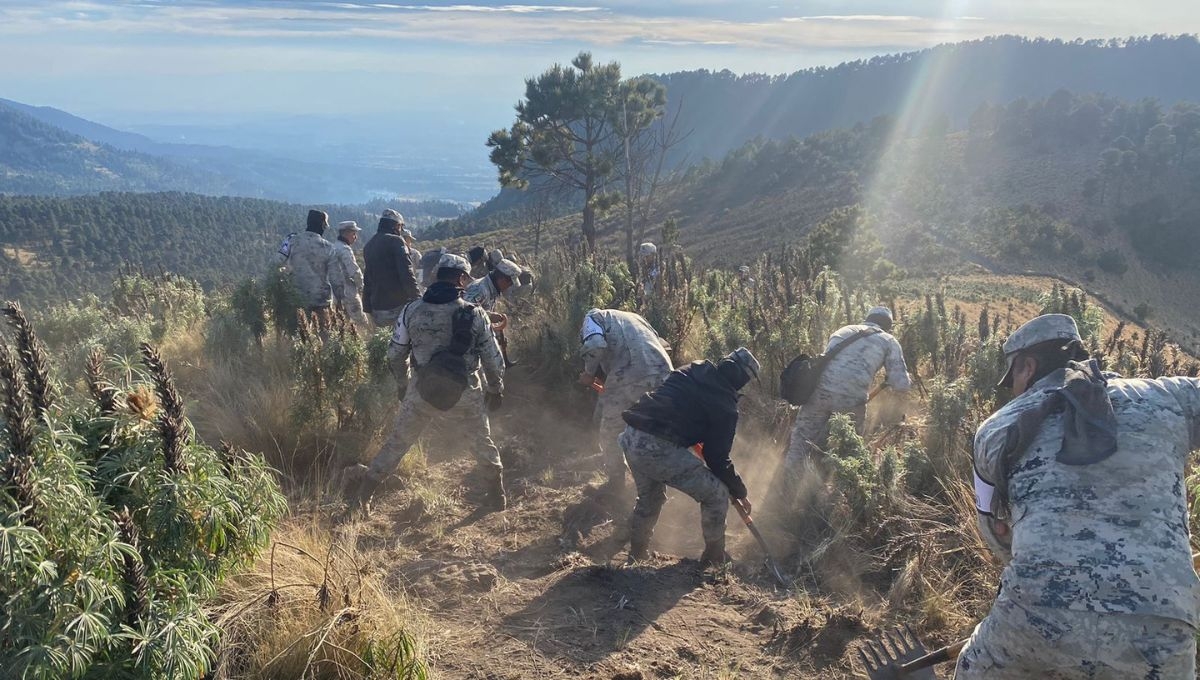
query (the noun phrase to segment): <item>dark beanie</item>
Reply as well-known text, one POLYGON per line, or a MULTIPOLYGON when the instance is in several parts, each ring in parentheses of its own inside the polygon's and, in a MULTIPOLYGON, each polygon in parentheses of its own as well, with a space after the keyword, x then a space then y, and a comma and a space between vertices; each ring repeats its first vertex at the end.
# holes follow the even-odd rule
POLYGON ((750 381, 751 377, 741 365, 731 359, 723 358, 717 364, 717 372, 734 390, 739 391, 750 381))
POLYGON ((308 212, 307 223, 307 231, 323 234, 328 224, 328 217, 326 213, 319 210, 312 209, 308 212))
POLYGON ((468 262, 474 264, 485 257, 485 248, 481 246, 474 246, 468 252, 468 262))

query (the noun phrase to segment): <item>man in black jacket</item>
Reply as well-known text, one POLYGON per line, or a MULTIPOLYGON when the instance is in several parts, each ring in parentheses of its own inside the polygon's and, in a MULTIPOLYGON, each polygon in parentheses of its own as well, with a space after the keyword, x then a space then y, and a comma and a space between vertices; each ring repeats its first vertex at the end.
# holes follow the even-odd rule
POLYGON ((630 559, 646 559, 653 529, 666 498, 665 487, 670 486, 684 492, 700 503, 705 549, 700 561, 706 564, 720 564, 725 562, 725 519, 731 498, 749 511, 751 507, 745 485, 735 470, 730 455, 738 420, 737 403, 740 391, 760 370, 760 364, 747 348, 739 348, 715 364, 710 361, 698 361, 670 373, 662 385, 645 395, 622 414, 627 426, 619 439, 637 487, 638 498, 630 520, 630 559), (698 445, 703 455, 703 461, 689 449, 698 445))
POLYGON ((418 297, 419 292, 408 248, 400 232, 404 225, 404 217, 394 209, 385 209, 379 219, 377 232, 364 247, 365 272, 364 277, 363 310, 371 316, 378 327, 393 327, 403 306, 418 297))

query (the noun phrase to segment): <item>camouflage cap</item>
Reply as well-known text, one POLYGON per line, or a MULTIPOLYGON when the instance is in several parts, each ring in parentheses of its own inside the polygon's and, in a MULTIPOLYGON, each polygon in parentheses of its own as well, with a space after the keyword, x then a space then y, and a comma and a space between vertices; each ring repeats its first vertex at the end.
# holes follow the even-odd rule
POLYGON ((1003 346, 1003 351, 1007 361, 1006 371, 999 385, 1005 387, 1012 386, 1012 367, 1017 354, 1022 351, 1043 343, 1058 340, 1065 346, 1073 342, 1082 342, 1074 317, 1062 314, 1046 314, 1034 318, 1024 324, 1008 337, 1003 346))
POLYGON ((394 222, 404 226, 405 222, 404 217, 397 211, 391 208, 383 210, 380 219, 394 222))
POLYGON ((361 231, 361 229, 354 220, 341 221, 337 226, 339 232, 348 230, 357 232, 361 231))
POLYGON ((464 257, 447 253, 441 256, 438 263, 438 269, 446 268, 457 269, 464 273, 470 273, 470 266, 464 257))
POLYGON ((495 270, 504 275, 512 279, 514 287, 521 285, 519 278, 522 272, 522 268, 514 262, 508 259, 502 259, 495 264, 495 270))
POLYGON ((890 309, 885 306, 875 306, 868 311, 867 318, 878 316, 885 317, 890 320, 893 320, 893 315, 890 309))
POLYGON ((638 249, 641 256, 647 257, 652 256, 657 254, 657 249, 656 245, 650 242, 644 242, 639 245, 638 249))
POLYGON ((405 240, 410 242, 415 241, 415 236, 412 231, 407 228, 401 220, 401 225, 400 234, 405 240))
POLYGON ((740 365, 752 379, 757 379, 761 369, 761 364, 748 348, 740 347, 724 357, 740 365))

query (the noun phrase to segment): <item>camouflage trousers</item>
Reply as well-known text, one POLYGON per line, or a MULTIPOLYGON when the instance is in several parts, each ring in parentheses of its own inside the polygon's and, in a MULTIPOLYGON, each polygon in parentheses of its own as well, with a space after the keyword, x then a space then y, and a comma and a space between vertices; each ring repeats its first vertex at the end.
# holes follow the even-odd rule
POLYGON ((656 388, 662 383, 663 378, 658 376, 639 380, 623 381, 611 387, 606 383, 605 391, 597 403, 598 429, 598 446, 603 456, 605 471, 609 480, 623 479, 626 466, 626 461, 617 440, 627 426, 621 414, 633 405, 643 394, 656 388))
POLYGON ((384 328, 393 329, 403 308, 403 306, 386 310, 375 310, 371 312, 371 317, 376 326, 380 328, 384 328))
POLYGON ((1014 680, 1028 678, 1043 678, 1051 680, 1116 680, 1120 679, 1181 680, 1195 678, 1196 631, 1183 622, 1160 617, 1123 614, 1111 614, 1022 606, 1001 597, 984 620, 977 627, 959 657, 955 674, 956 680, 1014 680))
POLYGON ((340 304, 343 311, 350 320, 357 325, 364 328, 368 325, 368 320, 366 315, 363 310, 360 296, 357 292, 351 295, 346 295, 340 299, 340 304))
POLYGON ((391 432, 378 453, 369 465, 369 478, 379 481, 391 474, 427 427, 450 428, 462 434, 456 440, 467 442, 471 447, 471 451, 484 467, 500 471, 502 466, 498 450, 491 438, 483 390, 477 388, 465 390, 459 402, 449 411, 442 411, 435 408, 421 398, 414 385, 410 385, 402 401, 391 432))
POLYGON ((701 524, 705 543, 723 541, 730 498, 727 487, 688 449, 628 426, 619 437, 619 442, 624 451, 636 485, 638 497, 630 519, 630 534, 636 540, 640 538, 648 543, 662 508, 667 498, 665 488, 669 486, 683 492, 701 504, 701 524))

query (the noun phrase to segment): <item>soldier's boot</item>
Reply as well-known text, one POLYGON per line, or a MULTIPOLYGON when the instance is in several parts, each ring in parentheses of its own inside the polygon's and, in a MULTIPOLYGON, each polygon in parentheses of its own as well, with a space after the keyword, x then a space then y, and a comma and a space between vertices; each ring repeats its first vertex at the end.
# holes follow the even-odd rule
POLYGON ((367 516, 370 512, 370 502, 375 492, 380 485, 382 480, 374 478, 366 465, 358 464, 353 466, 345 473, 347 477, 345 491, 345 496, 347 503, 346 518, 350 519, 357 515, 367 516))
POLYGON ((725 541, 723 537, 715 541, 706 541, 705 548, 700 558, 701 565, 705 567, 712 566, 722 566, 730 561, 725 549, 725 541))
POLYGON ((628 554, 628 562, 646 561, 649 557, 649 552, 650 536, 646 535, 633 535, 630 539, 630 546, 628 554))
POLYGON ((498 469, 489 476, 487 484, 487 507, 495 511, 502 511, 506 509, 507 505, 507 499, 503 479, 503 474, 502 470, 498 469))

